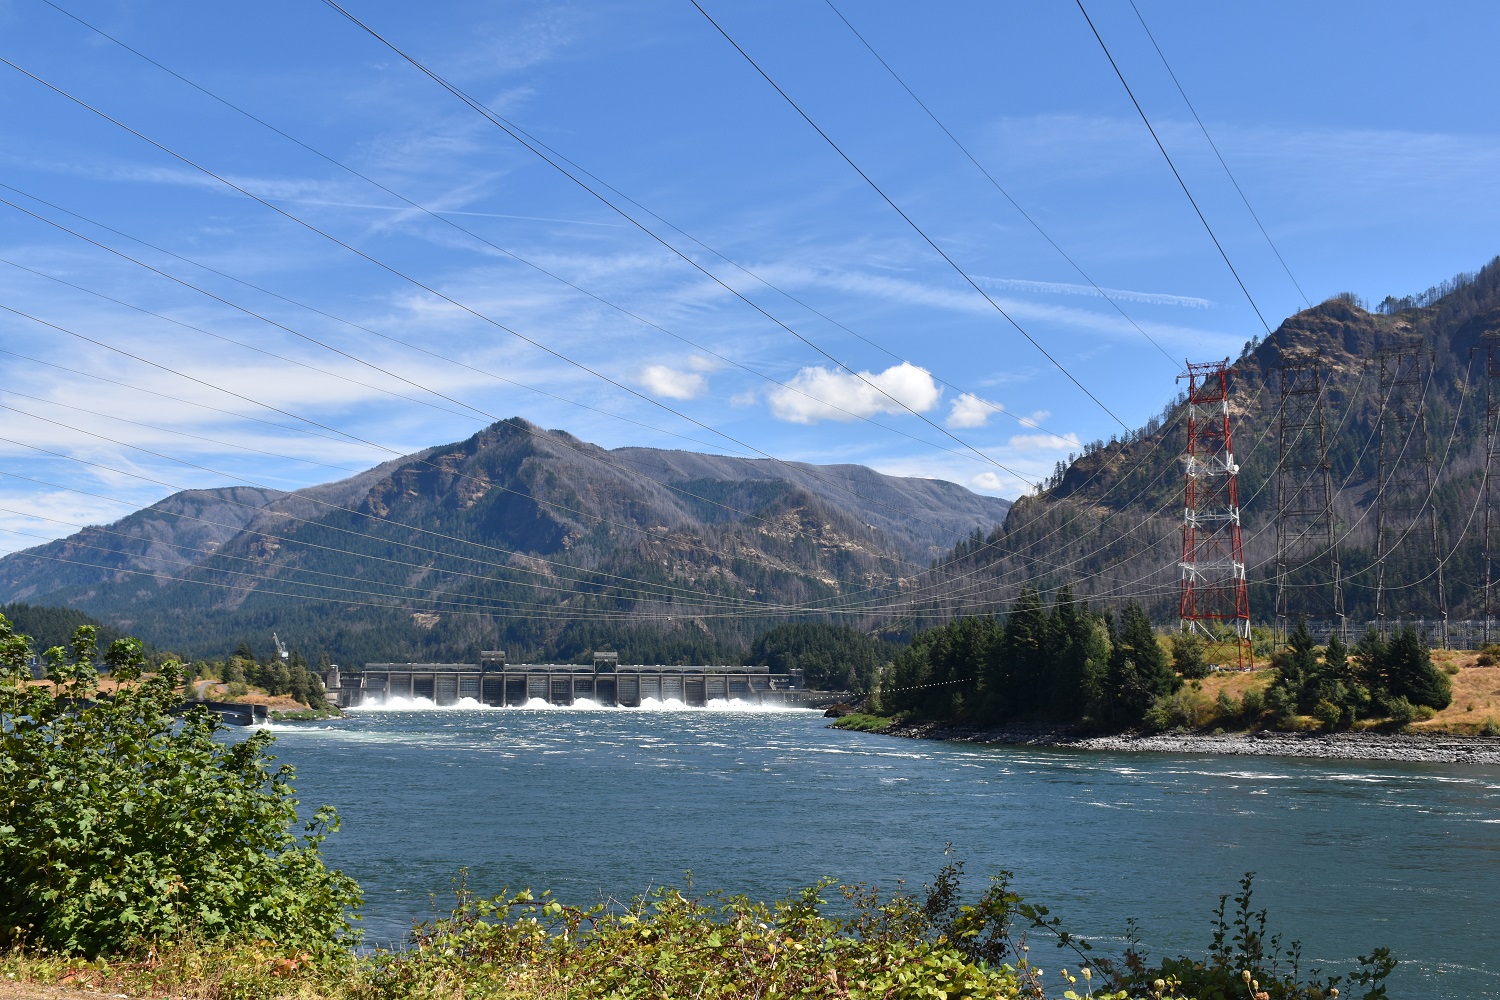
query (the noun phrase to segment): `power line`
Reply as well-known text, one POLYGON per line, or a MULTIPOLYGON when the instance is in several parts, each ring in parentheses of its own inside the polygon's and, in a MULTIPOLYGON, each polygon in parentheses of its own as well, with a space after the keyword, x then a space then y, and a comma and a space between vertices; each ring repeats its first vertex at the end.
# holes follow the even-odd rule
MULTIPOLYGON (((566 572, 585 574, 577 578, 563 576, 572 583, 597 585, 599 579, 616 580, 649 588, 654 587, 666 593, 654 593, 648 590, 633 592, 665 601, 678 594, 703 599, 704 592, 576 567, 544 557, 468 540, 412 525, 389 521, 376 515, 324 501, 305 492, 291 493, 273 489, 240 477, 229 476, 256 488, 285 494, 291 497, 415 533, 478 548, 505 556, 521 556, 553 569, 547 571, 487 560, 393 539, 296 516, 285 512, 221 497, 224 503, 338 533, 380 541, 440 556, 468 561, 505 571, 547 578, 566 572)), ((10 443, 46 455, 183 492, 190 488, 41 447, 9 437, 0 437, 0 442, 10 443)), ((741 606, 760 604, 773 610, 778 606, 733 598, 741 606)), ((205 467, 168 457, 173 462, 200 469, 205 467)), ((716 595, 706 595, 714 601, 725 602, 730 600, 716 595)), ((28 478, 0 471, 0 475, 23 479, 28 478)), ((216 470, 206 469, 218 475, 227 475, 216 470)), ((615 587, 629 593, 631 589, 615 587)))
MULTIPOLYGON (((785 464, 768 453, 642 393, 546 345, 511 328, 425 283, 385 263, 262 198, 183 155, 178 153, 58 87, 1 56, 0 61, 61 96, 228 187, 261 204, 287 219, 317 234, 382 269, 451 304, 465 312, 557 358, 650 404, 675 415, 738 445, 753 451, 781 464, 785 464)), ((900 405, 989 462, 1025 481, 1024 477, 962 441, 880 387, 871 383, 859 373, 853 372, 857 377, 900 405)), ((296 335, 304 336, 289 328, 270 322, 296 335)), ((247 310, 221 299, 230 305, 243 311, 247 310)), ((164 274, 176 282, 181 280, 164 274)))
POLYGON ((1088 275, 1072 256, 1068 254, 1014 198, 916 93, 831 0, 825 0, 826 4, 890 75, 955 146, 1005 199, 1076 272, 1154 347, 1175 366, 1176 360, 1130 316, 1124 310, 1116 300, 1112 297, 1088 275))
POLYGON ((1271 330, 1265 318, 1192 194, 1127 81, 1081 0, 1075 0, 1079 9, 1134 106, 1195 212, 1269 336, 1271 330))
POLYGON ((696 0, 688 0, 756 71, 824 140, 929 246, 1027 340, 1081 391, 1103 411, 1129 432, 1129 427, 1089 390, 1001 306, 899 206, 885 192, 790 96, 696 0))
MULTIPOLYGON (((851 412, 819 398, 811 395, 793 385, 781 382, 773 377, 693 341, 642 316, 637 313, 577 284, 457 223, 451 219, 418 203, 368 175, 280 129, 251 112, 240 107, 129 45, 125 42, 61 7, 50 0, 42 1, 75 21, 224 106, 240 114, 308 152, 354 176, 411 207, 492 249, 563 284, 577 292, 593 299, 644 325, 705 353, 723 362, 797 394, 805 396, 833 409, 887 430, 931 446, 930 442, 876 421, 867 416, 851 412)), ((1035 423, 1016 416, 1017 421, 1034 427, 1035 423)), ((1024 478, 1012 470, 1004 469, 1025 482, 1024 478)), ((981 400, 994 409, 1005 412, 1002 408, 981 400)), ((945 382, 949 387, 961 392, 966 391, 945 382)), ((852 334, 848 328, 829 320, 852 334)), ((788 295, 788 297, 810 309, 798 300, 788 295)), ((991 460, 986 459, 988 464, 999 464, 991 460)), ((704 245, 717 256, 723 256, 704 245)), ((829 318, 813 310, 818 316, 829 318)), ((975 398, 980 399, 976 394, 968 393, 975 398)), ((859 338, 876 346, 865 338, 859 338)), ((906 360, 892 354, 898 360, 906 360)), ((759 276, 751 275, 763 281, 759 276)), ((768 287, 776 288, 768 283, 768 287)), ((788 294, 776 289, 784 295, 788 294)))
POLYGON ((593 197, 629 222, 643 233, 754 310, 884 397, 990 463, 1032 486, 1028 480, 957 436, 830 353, 727 283, 617 206, 565 168, 506 120, 452 84, 378 33, 333 0, 321 0, 324 4, 339 13, 528 149, 593 197))
POLYGON ((1264 226, 1195 108, 1147 24, 1135 0, 1130 0, 1131 6, 1178 91, 1194 118, 1246 208, 1279 262, 1306 305, 1310 308, 1312 304, 1264 226))

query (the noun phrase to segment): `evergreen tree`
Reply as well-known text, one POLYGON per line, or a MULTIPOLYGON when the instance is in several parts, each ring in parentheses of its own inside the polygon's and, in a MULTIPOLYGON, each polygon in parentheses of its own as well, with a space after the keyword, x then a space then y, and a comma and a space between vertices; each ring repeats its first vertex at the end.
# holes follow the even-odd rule
POLYGON ((999 641, 992 649, 985 675, 986 685, 985 715, 990 719, 1008 718, 1029 713, 1046 700, 1042 683, 1048 664, 1049 621, 1038 592, 1033 586, 1023 589, 1008 615, 999 641))
POLYGON ((1086 636, 1092 629, 1092 621, 1086 606, 1074 600, 1071 588, 1066 586, 1057 594, 1048 623, 1048 657, 1045 691, 1039 707, 1052 718, 1075 719, 1083 714, 1085 704, 1080 696, 1084 686, 1086 670, 1086 636))
POLYGON ((1157 640, 1155 631, 1144 609, 1132 601, 1123 610, 1112 640, 1112 644, 1106 688, 1105 720, 1119 725, 1132 726, 1140 723, 1157 698, 1173 693, 1182 683, 1172 671, 1166 655, 1157 640))
POLYGON ((1311 714, 1317 703, 1320 674, 1320 665, 1315 648, 1315 641, 1304 618, 1299 618, 1296 626, 1288 638, 1288 648, 1278 657, 1276 678, 1272 686, 1273 698, 1279 708, 1299 714, 1311 714))
POLYGON ((1397 631, 1387 649, 1383 673, 1386 680, 1386 689, 1392 697, 1405 697, 1412 705, 1425 706, 1438 710, 1448 707, 1452 699, 1451 683, 1446 675, 1434 667, 1427 644, 1418 633, 1414 626, 1407 626, 1397 631))
POLYGON ((1387 655, 1387 644, 1374 628, 1370 628, 1354 647, 1355 677, 1373 692, 1385 691, 1387 679, 1384 672, 1387 655))

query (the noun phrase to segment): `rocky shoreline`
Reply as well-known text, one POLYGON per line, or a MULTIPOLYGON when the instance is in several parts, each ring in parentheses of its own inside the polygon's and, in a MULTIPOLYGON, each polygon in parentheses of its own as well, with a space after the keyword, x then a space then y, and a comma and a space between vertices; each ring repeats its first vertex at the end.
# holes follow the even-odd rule
POLYGON ((882 733, 897 737, 997 745, 1060 748, 1118 752, 1141 752, 1290 757, 1324 759, 1500 765, 1500 737, 1462 736, 1447 734, 1392 734, 1368 732, 1315 733, 1266 731, 1212 735, 1201 733, 1126 733, 1106 735, 1087 735, 1066 727, 1019 725, 985 728, 930 722, 894 724, 882 733))

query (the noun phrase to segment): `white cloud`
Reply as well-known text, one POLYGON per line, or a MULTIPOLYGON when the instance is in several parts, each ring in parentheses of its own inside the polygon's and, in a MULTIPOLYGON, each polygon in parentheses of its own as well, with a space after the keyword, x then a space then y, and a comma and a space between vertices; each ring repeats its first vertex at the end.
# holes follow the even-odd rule
POLYGON ((970 393, 964 393, 953 401, 946 423, 951 428, 974 428, 986 426, 991 415, 1004 409, 998 404, 992 403, 970 393))
POLYGON ((975 490, 990 493, 998 493, 1002 491, 1012 491, 1015 487, 1015 480, 1007 481, 995 473, 991 472, 986 472, 973 476, 970 480, 970 487, 975 490))
POLYGON ((655 395, 680 400, 690 400, 703 395, 707 390, 707 379, 701 373, 680 371, 664 365, 648 365, 643 368, 640 375, 640 380, 647 390, 655 395))
POLYGON ((862 372, 856 375, 817 366, 804 368, 785 386, 772 390, 768 397, 773 417, 792 423, 812 424, 822 420, 846 421, 868 417, 878 413, 901 414, 908 409, 924 413, 936 405, 942 391, 927 370, 903 362, 878 373, 862 372))

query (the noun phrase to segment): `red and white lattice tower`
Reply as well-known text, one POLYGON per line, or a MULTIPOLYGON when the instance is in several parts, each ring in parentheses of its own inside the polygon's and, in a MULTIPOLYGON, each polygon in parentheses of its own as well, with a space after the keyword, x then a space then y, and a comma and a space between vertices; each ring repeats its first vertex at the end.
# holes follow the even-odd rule
POLYGON ((1228 639, 1216 625, 1231 625, 1237 646, 1238 666, 1245 669, 1251 662, 1249 605, 1242 542, 1237 480, 1238 466, 1234 458, 1229 400, 1229 370, 1227 358, 1221 363, 1189 364, 1183 378, 1189 380, 1185 469, 1186 475, 1180 610, 1182 628, 1196 630, 1215 642, 1228 639))

